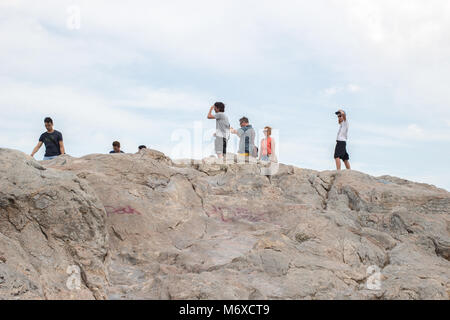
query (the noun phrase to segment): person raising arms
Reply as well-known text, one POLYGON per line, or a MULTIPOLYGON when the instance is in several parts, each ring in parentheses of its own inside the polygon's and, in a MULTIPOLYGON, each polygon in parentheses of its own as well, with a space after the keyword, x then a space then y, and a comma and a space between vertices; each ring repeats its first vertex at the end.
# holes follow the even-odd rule
POLYGON ((345 111, 339 109, 335 114, 337 115, 338 119, 339 126, 339 130, 337 136, 337 142, 334 155, 337 170, 341 170, 341 160, 344 161, 345 167, 349 170, 351 169, 349 161, 349 155, 347 152, 346 148, 348 137, 348 129, 349 127, 345 111))
POLYGON ((221 102, 216 102, 210 109, 207 118, 216 120, 215 145, 215 151, 218 157, 219 158, 223 158, 224 154, 226 157, 227 149, 227 142, 229 138, 230 134, 230 125, 228 117, 225 114, 225 105, 221 102), (213 109, 215 111, 215 115, 212 114, 213 109))

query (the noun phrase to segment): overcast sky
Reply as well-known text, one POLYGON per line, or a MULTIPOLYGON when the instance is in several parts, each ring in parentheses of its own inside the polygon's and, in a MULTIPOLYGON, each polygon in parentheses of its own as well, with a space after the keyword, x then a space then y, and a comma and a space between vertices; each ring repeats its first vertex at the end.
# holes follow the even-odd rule
MULTIPOLYGON (((353 168, 376 176, 387 174, 436 185, 450 190, 450 0, 397 0, 249 1, 241 0, 213 1, 117 1, 111 0, 67 1, 63 0, 45 1, 0 0, 0 107, 2 123, 0 127, 0 147, 19 149, 29 154, 43 131, 43 117, 50 116, 55 120, 55 128, 63 133, 67 153, 74 156, 109 152, 112 140, 120 140, 125 152, 136 152, 138 145, 145 144, 175 157, 188 156, 199 157, 213 154, 212 135, 215 123, 206 119, 207 110, 216 101, 224 101, 232 126, 238 127, 238 119, 245 114, 259 131, 267 124, 277 129, 280 162, 318 170, 334 169, 333 153, 338 126, 334 112, 339 108, 346 110, 350 126, 348 147, 353 168), (196 147, 195 136, 204 143, 196 147), (182 148, 189 139, 193 147, 182 148)), ((42 149, 35 157, 40 160, 44 154, 42 149)))

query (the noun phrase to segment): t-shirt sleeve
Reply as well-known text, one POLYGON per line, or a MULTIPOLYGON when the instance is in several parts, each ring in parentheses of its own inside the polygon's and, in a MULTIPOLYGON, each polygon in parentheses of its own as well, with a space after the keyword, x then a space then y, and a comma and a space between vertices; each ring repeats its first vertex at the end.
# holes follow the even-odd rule
POLYGON ((42 133, 39 139, 40 142, 44 142, 44 134, 45 136, 44 132, 43 135, 42 133))
POLYGON ((244 133, 244 131, 242 129, 238 129, 237 132, 237 134, 240 138, 244 133))
POLYGON ((216 113, 214 116, 216 120, 221 120, 225 119, 225 114, 223 113, 216 113))
POLYGON ((58 143, 60 141, 63 141, 63 138, 62 133, 58 132, 57 139, 58 143))

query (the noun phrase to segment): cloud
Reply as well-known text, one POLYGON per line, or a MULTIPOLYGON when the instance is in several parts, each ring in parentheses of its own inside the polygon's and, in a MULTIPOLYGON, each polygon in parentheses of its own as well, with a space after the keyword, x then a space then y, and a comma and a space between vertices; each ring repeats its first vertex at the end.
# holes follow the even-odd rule
POLYGON ((348 92, 353 92, 351 93, 359 92, 361 90, 360 86, 353 84, 349 84, 347 87, 348 92))
POLYGON ((361 92, 361 88, 359 85, 353 84, 349 84, 345 86, 336 86, 328 88, 324 90, 325 95, 330 96, 332 96, 338 93, 350 93, 350 94, 359 92, 360 90, 361 92))
POLYGON ((424 128, 416 124, 412 124, 401 126, 376 125, 369 123, 358 123, 353 125, 355 129, 362 133, 368 134, 372 135, 375 139, 382 139, 381 142, 385 141, 387 146, 396 145, 397 143, 428 142, 450 142, 450 131, 428 128, 424 128))
POLYGON ((390 137, 387 137, 383 135, 374 135, 372 131, 370 138, 366 135, 362 137, 352 138, 351 141, 351 145, 360 146, 364 147, 370 145, 371 147, 392 148, 404 148, 410 146, 407 142, 399 140, 395 140, 390 137))
POLYGON ((174 111, 182 111, 186 110, 193 111, 204 111, 209 105, 213 103, 212 99, 213 95, 204 93, 186 92, 181 91, 170 88, 161 88, 139 87, 134 88, 129 88, 125 93, 126 97, 113 102, 113 106, 124 107, 128 107, 148 109, 158 109, 174 111))
POLYGON ((325 89, 325 95, 332 96, 330 95, 334 95, 342 90, 342 88, 330 87, 332 88, 329 88, 325 89))

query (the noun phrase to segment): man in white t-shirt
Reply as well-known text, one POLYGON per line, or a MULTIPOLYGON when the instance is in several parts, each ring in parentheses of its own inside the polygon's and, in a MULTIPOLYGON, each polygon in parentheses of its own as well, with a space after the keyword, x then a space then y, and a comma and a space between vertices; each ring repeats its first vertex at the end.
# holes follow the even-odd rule
POLYGON ((227 142, 230 136, 230 124, 228 118, 225 114, 225 105, 221 102, 216 102, 210 109, 207 118, 216 120, 215 146, 215 151, 218 157, 219 158, 223 158, 227 151, 227 142), (215 115, 211 114, 213 109, 215 111, 215 115))
POLYGON ((337 170, 341 170, 341 160, 344 162, 346 169, 351 169, 349 161, 349 156, 347 152, 346 147, 348 132, 349 125, 347 120, 345 111, 339 109, 335 114, 337 115, 339 124, 340 125, 339 130, 337 136, 337 142, 334 155, 337 170))

